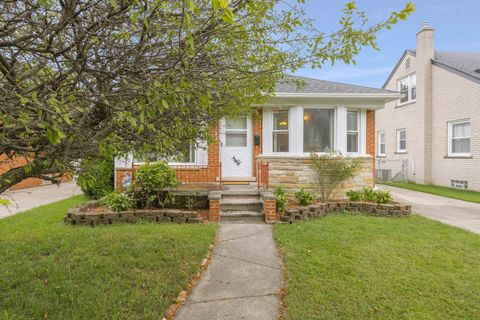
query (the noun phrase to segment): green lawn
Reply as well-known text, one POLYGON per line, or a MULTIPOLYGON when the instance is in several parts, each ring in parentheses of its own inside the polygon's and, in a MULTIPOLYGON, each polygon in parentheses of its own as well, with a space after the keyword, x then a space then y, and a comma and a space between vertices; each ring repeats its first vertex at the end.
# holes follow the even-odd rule
POLYGON ((159 319, 176 297, 186 286, 191 276, 198 271, 201 261, 206 255, 216 232, 216 225, 137 224, 96 227, 76 227, 64 225, 62 219, 67 209, 84 201, 83 196, 79 196, 35 209, 0 221, 0 319, 159 319))
POLYGON ((274 235, 277 243, 283 252, 286 263, 286 295, 287 319, 480 319, 480 236, 418 216, 403 218, 387 218, 356 215, 337 215, 288 225, 274 225, 274 235))
POLYGON ((383 184, 403 188, 437 195, 452 198, 475 203, 480 203, 480 192, 469 190, 463 190, 446 187, 441 186, 429 185, 418 184, 410 182, 405 183, 389 182, 380 182, 383 184))

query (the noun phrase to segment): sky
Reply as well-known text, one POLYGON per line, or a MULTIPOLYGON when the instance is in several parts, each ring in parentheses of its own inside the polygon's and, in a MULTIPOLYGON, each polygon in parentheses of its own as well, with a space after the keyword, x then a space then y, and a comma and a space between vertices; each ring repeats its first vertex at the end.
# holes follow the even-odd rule
MULTIPOLYGON (((428 21, 431 27, 435 28, 435 49, 450 51, 480 51, 480 0, 411 0, 416 6, 416 11, 405 21, 401 21, 390 30, 384 30, 378 37, 378 44, 380 51, 367 48, 356 58, 357 65, 346 65, 339 62, 332 66, 328 64, 319 69, 304 68, 294 73, 297 75, 327 80, 381 88, 383 84, 403 53, 405 49, 415 49, 416 34, 421 28, 423 22, 428 21)), ((305 0, 308 17, 315 19, 317 26, 326 32, 338 29, 338 21, 341 16, 341 11, 346 0, 305 0)), ((408 0, 357 0, 357 7, 365 12, 372 23, 385 18, 390 12, 400 10, 408 0)))

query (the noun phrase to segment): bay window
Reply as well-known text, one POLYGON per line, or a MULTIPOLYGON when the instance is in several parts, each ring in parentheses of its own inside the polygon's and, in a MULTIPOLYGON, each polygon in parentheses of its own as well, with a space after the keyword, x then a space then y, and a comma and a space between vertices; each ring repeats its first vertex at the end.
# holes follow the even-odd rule
POLYGON ((348 111, 347 114, 347 152, 350 153, 358 153, 359 141, 359 113, 356 111, 348 111))
POLYGON ((304 108, 303 113, 303 151, 307 153, 314 152, 328 152, 333 151, 334 143, 334 109, 316 108, 304 108))
POLYGON ((289 152, 289 123, 288 110, 283 110, 281 111, 275 111, 273 114, 273 152, 289 152))
POLYGON ((470 127, 471 125, 469 120, 463 120, 459 121, 453 121, 448 123, 449 148, 448 149, 450 156, 470 156, 470 127))

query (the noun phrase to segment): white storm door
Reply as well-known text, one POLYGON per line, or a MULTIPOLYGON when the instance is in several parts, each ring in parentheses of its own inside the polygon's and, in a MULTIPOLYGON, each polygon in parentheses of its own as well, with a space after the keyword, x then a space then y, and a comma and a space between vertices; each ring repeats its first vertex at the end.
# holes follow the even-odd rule
POLYGON ((250 117, 239 117, 237 118, 225 118, 221 120, 220 125, 221 129, 220 133, 221 149, 222 175, 224 177, 252 177, 252 123, 250 117))

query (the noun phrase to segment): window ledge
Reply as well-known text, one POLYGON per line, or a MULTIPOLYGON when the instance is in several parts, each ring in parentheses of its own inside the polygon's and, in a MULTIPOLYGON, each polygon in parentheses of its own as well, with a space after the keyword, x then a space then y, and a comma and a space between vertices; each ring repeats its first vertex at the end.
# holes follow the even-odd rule
POLYGON ((380 158, 386 158, 386 155, 378 155, 375 157, 380 158))
POLYGON ((443 159, 473 159, 473 156, 469 155, 447 155, 443 157, 445 158, 443 159))
POLYGON ((407 151, 396 151, 395 154, 407 154, 407 151))
POLYGON ((416 103, 416 100, 412 100, 401 104, 398 104, 394 107, 397 108, 401 108, 406 106, 412 104, 416 103))

